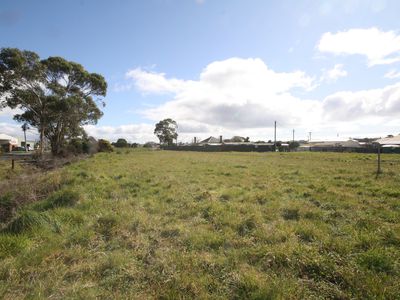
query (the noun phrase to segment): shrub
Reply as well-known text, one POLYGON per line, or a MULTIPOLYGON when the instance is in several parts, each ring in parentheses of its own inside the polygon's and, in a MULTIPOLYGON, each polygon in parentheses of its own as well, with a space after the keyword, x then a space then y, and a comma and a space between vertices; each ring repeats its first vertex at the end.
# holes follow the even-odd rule
POLYGON ((120 148, 128 147, 130 146, 128 142, 125 140, 127 139, 119 138, 116 143, 113 143, 114 146, 120 148))
POLYGON ((68 145, 67 148, 68 152, 76 155, 84 153, 83 148, 83 140, 79 138, 75 138, 70 140, 68 145))
POLYGON ((101 152, 113 152, 114 150, 112 146, 109 141, 103 139, 99 139, 98 142, 98 151, 101 152))

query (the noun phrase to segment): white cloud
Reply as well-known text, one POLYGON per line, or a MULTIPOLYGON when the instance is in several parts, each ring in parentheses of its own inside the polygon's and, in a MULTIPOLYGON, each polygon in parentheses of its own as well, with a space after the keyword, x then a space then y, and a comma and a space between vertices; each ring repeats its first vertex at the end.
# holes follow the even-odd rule
MULTIPOLYGON (((21 124, 1 122, 0 125, 0 133, 10 135, 17 138, 21 140, 23 136, 23 132, 21 128, 21 124)), ((33 140, 37 140, 38 138, 38 134, 36 129, 32 128, 27 130, 27 139, 33 140)))
POLYGON ((167 80, 164 73, 159 73, 148 71, 142 70, 141 68, 137 68, 127 72, 126 77, 134 80, 136 88, 145 93, 147 92, 156 93, 170 93, 179 92, 187 82, 180 80, 172 78, 167 80))
POLYGON ((173 92, 173 99, 158 107, 145 110, 144 115, 154 121, 167 117, 171 117, 188 126, 195 126, 192 124, 204 124, 208 126, 229 128, 233 129, 246 128, 269 127, 276 119, 282 124, 291 124, 300 122, 300 112, 309 113, 313 112, 314 102, 305 100, 301 101, 291 95, 289 91, 296 88, 311 90, 314 86, 314 79, 299 71, 284 73, 278 73, 268 68, 261 59, 248 59, 232 58, 211 63, 202 71, 197 81, 189 81, 172 78, 168 80, 163 73, 148 72, 138 69, 132 71, 136 87, 140 90, 147 93, 154 93, 173 92))
MULTIPOLYGON (((178 121, 180 137, 189 142, 193 136, 204 137, 211 135, 241 135, 264 140, 271 138, 273 122, 278 121, 280 130, 289 138, 292 127, 306 136, 306 132, 312 131, 326 137, 336 136, 337 132, 351 136, 359 135, 388 130, 387 123, 400 114, 400 83, 380 89, 351 92, 338 92, 320 100, 302 99, 293 95, 294 88, 308 91, 314 88, 317 80, 300 71, 286 72, 277 72, 271 69, 260 59, 231 58, 226 60, 213 62, 203 69, 197 80, 187 80, 167 77, 164 73, 150 72, 135 68, 132 78, 136 87, 144 93, 168 93, 172 95, 170 100, 154 108, 143 109, 143 115, 154 122, 164 118, 170 117, 178 121)), ((348 75, 341 65, 336 65, 326 73, 326 77, 333 80, 348 75)), ((152 131, 148 129, 148 137, 152 136, 152 131)))
POLYGON ((400 72, 399 72, 395 70, 391 70, 385 74, 384 77, 389 79, 393 79, 400 78, 400 72))
MULTIPOLYGON (((273 122, 278 121, 278 139, 290 138, 292 128, 296 129, 296 138, 306 138, 307 132, 312 131, 314 137, 328 138, 336 137, 339 132, 341 137, 372 135, 381 136, 399 131, 393 122, 400 113, 400 83, 381 88, 354 92, 343 91, 332 94, 321 100, 303 99, 294 95, 294 90, 308 91, 314 88, 317 80, 301 71, 279 72, 270 69, 261 59, 253 58, 246 59, 232 58, 227 60, 212 62, 203 69, 196 80, 189 80, 168 77, 166 74, 137 68, 128 72, 127 75, 131 82, 127 83, 145 94, 165 94, 171 97, 170 100, 156 107, 146 108, 140 112, 149 119, 149 123, 131 124, 116 126, 95 126, 91 125, 84 127, 89 135, 114 141, 121 137, 133 142, 157 141, 153 133, 155 122, 168 117, 175 119, 178 123, 179 141, 190 141, 193 137, 204 138, 211 135, 229 137, 234 135, 249 136, 253 140, 267 140, 273 138, 273 122)), ((1 123, 0 132, 21 136, 20 125, 1 123)), ((346 75, 343 65, 336 65, 326 73, 326 78, 335 79, 346 75)))
POLYGON ((397 117, 400 113, 400 83, 399 83, 379 89, 364 90, 355 92, 338 92, 327 97, 323 100, 322 104, 325 120, 327 122, 345 121, 351 124, 351 123, 359 120, 368 119, 368 120, 375 119, 378 125, 389 121, 397 117))
POLYGON ((7 107, 3 108, 0 108, 0 117, 11 117, 15 115, 15 114, 19 114, 23 112, 19 109, 11 109, 7 107))
POLYGON ((337 55, 353 55, 357 54, 366 56, 368 61, 369 66, 394 63, 400 61, 400 35, 393 31, 382 31, 374 27, 373 28, 363 29, 352 29, 335 33, 328 32, 323 34, 317 46, 318 50, 322 52, 331 53, 337 55))
POLYGON ((348 74, 346 70, 344 70, 344 68, 343 64, 336 64, 332 69, 328 70, 324 70, 324 74, 322 76, 321 81, 335 82, 338 79, 342 77, 346 77, 348 74))
POLYGON ((142 123, 143 124, 131 124, 116 126, 100 126, 88 125, 84 127, 89 136, 92 136, 96 138, 105 138, 111 141, 115 141, 119 138, 124 138, 131 142, 139 142, 156 141, 156 138, 153 133, 154 129, 154 125, 142 123))

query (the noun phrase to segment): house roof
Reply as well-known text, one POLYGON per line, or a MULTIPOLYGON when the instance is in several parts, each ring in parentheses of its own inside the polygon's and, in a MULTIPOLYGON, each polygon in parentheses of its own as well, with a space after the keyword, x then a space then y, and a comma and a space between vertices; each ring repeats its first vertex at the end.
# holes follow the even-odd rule
POLYGON ((380 139, 379 139, 375 142, 383 145, 400 145, 400 135, 396 135, 398 136, 389 137, 380 139))
POLYGON ((210 137, 200 142, 200 144, 202 143, 206 144, 207 143, 220 143, 220 140, 219 139, 212 136, 210 136, 210 137))
POLYGON ((346 141, 327 141, 315 143, 313 142, 308 146, 315 147, 347 147, 356 148, 361 147, 359 142, 358 142, 354 140, 350 140, 346 141))

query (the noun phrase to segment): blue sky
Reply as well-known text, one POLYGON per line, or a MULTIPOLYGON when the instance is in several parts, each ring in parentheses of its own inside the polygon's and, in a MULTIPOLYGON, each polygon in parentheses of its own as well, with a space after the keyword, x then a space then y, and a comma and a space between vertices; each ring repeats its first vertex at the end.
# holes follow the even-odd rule
MULTIPOLYGON (((109 85, 104 116, 96 126, 88 126, 89 134, 114 140, 119 137, 141 142, 155 139, 151 132, 156 120, 171 116, 179 122, 181 140, 188 141, 194 137, 245 135, 254 140, 272 138, 273 120, 278 120, 278 135, 283 139, 291 137, 291 131, 294 127, 299 138, 305 138, 310 130, 318 138, 370 136, 400 133, 400 61, 400 21, 398 17, 400 2, 386 0, 311 1, 215 0, 77 1, 34 1, 2 0, 0 4, 0 25, 1 47, 14 47, 36 51, 41 57, 58 56, 81 63, 88 71, 103 74, 109 85)), ((18 125, 12 121, 12 111, 6 110, 0 113, 0 132, 21 136, 18 125)))

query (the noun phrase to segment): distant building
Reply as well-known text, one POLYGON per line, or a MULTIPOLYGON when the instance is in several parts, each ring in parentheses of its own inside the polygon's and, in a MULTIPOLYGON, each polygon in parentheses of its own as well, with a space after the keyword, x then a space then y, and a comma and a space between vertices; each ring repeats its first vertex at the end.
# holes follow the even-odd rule
POLYGON ((3 150, 7 152, 11 152, 13 147, 17 147, 19 146, 18 139, 8 135, 4 134, 0 134, 0 146, 3 150))
POLYGON ((398 136, 393 136, 380 139, 376 140, 376 143, 387 146, 392 146, 397 147, 395 146, 400 146, 400 135, 396 135, 398 136))
POLYGON ((222 142, 222 138, 219 139, 212 136, 211 136, 206 139, 199 142, 199 144, 218 144, 222 142))

